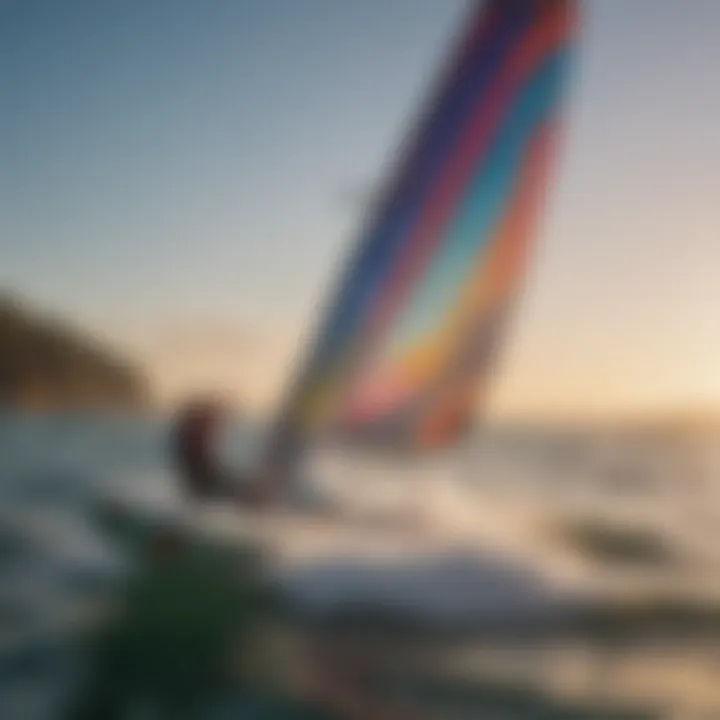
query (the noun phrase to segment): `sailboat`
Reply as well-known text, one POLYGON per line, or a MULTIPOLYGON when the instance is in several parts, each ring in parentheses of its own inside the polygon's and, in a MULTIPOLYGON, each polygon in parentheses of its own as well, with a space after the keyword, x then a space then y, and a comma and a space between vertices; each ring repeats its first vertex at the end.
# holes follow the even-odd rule
POLYGON ((356 244, 305 359, 290 388, 270 445, 267 463, 279 483, 291 482, 293 468, 308 448, 325 443, 412 457, 450 447, 461 441, 476 421, 522 282, 553 169, 562 121, 563 100, 577 25, 577 0, 495 0, 475 3, 463 33, 440 76, 426 106, 356 244))
MULTIPOLYGON (((398 159, 353 248, 314 337, 291 383, 268 442, 263 473, 278 511, 296 488, 303 459, 317 448, 358 449, 367 456, 388 456, 409 463, 458 447, 477 423, 522 285, 552 177, 563 123, 563 108, 578 24, 578 0, 491 0, 473 3, 466 23, 398 159)), ((238 518, 231 512, 229 523, 244 532, 258 524, 257 518, 238 518)))
MULTIPOLYGON (((367 456, 382 456, 409 463, 458 447, 469 434, 483 411, 492 374, 520 291, 550 183, 562 127, 562 113, 577 26, 578 0, 490 0, 476 3, 384 188, 355 244, 300 368, 293 378, 269 440, 262 474, 271 491, 271 509, 262 514, 227 511, 223 525, 240 534, 232 542, 271 553, 271 569, 297 607, 325 610, 333 600, 353 597, 366 604, 396 608, 403 598, 418 612, 427 598, 458 621, 479 610, 527 617, 552 605, 552 593, 532 574, 505 567, 497 557, 488 558, 477 576, 475 558, 456 557, 449 568, 430 556, 427 575, 419 565, 338 568, 338 534, 345 521, 335 516, 330 532, 329 565, 294 566, 282 573, 283 553, 309 540, 298 526, 272 527, 287 520, 286 501, 295 492, 304 460, 318 448, 358 449, 367 456), (338 575, 346 584, 337 588, 338 575)), ((138 538, 137 515, 131 512, 110 528, 116 537, 138 538)), ((305 530, 317 530, 317 517, 308 517, 305 530)), ((190 522, 204 524, 196 513, 190 522)))

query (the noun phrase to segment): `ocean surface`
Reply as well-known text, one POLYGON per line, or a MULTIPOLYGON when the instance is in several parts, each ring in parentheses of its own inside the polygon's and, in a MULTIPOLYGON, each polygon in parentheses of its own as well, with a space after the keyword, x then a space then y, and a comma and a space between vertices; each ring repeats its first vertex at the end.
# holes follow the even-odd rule
MULTIPOLYGON (((307 469, 308 485, 343 509, 345 521, 328 524, 285 519, 262 529, 276 551, 278 579, 295 600, 316 612, 355 601, 435 619, 504 618, 565 611, 572 603, 646 597, 669 597, 720 604, 720 437, 710 434, 514 428, 488 431, 463 452, 416 465, 346 456, 323 457, 307 469), (603 542, 607 534, 620 533, 621 542, 603 542)), ((178 513, 179 504, 167 451, 166 428, 162 422, 102 416, 74 415, 38 417, 6 415, 0 418, 0 719, 54 718, 82 672, 82 654, 71 632, 95 608, 112 599, 127 568, 127 559, 95 523, 98 502, 119 497, 143 510, 178 513)), ((667 651, 671 660, 686 663, 670 677, 694 680, 677 693, 674 707, 720 709, 717 688, 720 672, 693 643, 682 656, 676 648, 667 651)), ((639 698, 667 668, 667 661, 643 684, 650 663, 668 659, 657 647, 649 656, 628 658, 619 671, 628 684, 626 695, 639 698)), ((257 442, 251 434, 235 430, 225 441, 227 462, 247 463, 257 442)), ((228 508, 217 508, 194 520, 212 525, 230 537, 244 521, 228 508)), ((567 686, 568 657, 579 648, 566 648, 552 660, 559 673, 552 683, 567 686)), ((472 651, 461 656, 479 673, 488 661, 472 651)), ((720 655, 711 642, 700 650, 720 655)))

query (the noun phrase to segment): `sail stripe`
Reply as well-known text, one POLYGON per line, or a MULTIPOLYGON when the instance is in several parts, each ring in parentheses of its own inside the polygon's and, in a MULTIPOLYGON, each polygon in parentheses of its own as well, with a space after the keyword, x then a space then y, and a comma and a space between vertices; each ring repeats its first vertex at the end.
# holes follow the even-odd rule
POLYGON ((528 243, 538 218, 537 210, 543 201, 557 137, 557 119, 538 130, 530 151, 528 163, 515 200, 507 213, 490 257, 476 268, 477 280, 469 284, 444 337, 435 338, 434 343, 441 353, 436 365, 434 379, 424 378, 417 382, 430 384, 430 390, 416 427, 414 444, 422 446, 441 443, 459 425, 469 422, 475 395, 467 390, 477 376, 479 366, 489 366, 499 349, 497 333, 501 327, 500 322, 488 327, 488 318, 506 315, 517 294, 518 285, 528 258, 528 243), (452 337, 459 339, 459 347, 453 348, 452 337), (486 355, 478 357, 478 351, 486 355))

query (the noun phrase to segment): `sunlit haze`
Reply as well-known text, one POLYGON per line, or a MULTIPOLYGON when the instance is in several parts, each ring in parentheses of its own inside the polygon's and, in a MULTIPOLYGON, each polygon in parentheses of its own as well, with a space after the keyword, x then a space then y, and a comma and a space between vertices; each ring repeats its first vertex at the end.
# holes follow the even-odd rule
MULTIPOLYGON (((220 390, 259 410, 270 407, 285 383, 295 354, 359 227, 366 201, 380 182, 468 8, 463 0, 145 0, 101 1, 7 0, 0 2, 0 224, 3 240, 0 285, 107 338, 145 367, 164 402, 196 389, 220 390)), ((512 327, 492 401, 493 412, 502 417, 605 417, 662 410, 720 407, 720 203, 720 94, 718 90, 720 3, 713 0, 587 0, 579 63, 575 69, 559 172, 523 299, 512 327)))

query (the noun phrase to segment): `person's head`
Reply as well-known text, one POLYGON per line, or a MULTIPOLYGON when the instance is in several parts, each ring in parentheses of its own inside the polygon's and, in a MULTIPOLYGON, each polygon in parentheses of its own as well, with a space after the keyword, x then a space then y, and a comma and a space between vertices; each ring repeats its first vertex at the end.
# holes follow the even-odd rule
POLYGON ((204 398, 196 398, 186 403, 181 409, 177 416, 177 424, 190 430, 195 430, 201 433, 208 432, 213 432, 222 421, 227 413, 225 406, 219 401, 212 398, 204 398))

